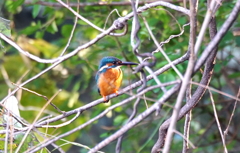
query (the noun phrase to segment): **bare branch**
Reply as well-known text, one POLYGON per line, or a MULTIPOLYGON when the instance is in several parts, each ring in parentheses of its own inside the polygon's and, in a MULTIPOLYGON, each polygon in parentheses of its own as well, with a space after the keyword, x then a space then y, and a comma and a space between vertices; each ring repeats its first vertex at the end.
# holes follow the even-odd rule
MULTIPOLYGON (((63 56, 69 46, 73 36, 75 30, 77 25, 78 18, 76 15, 75 19, 74 24, 72 29, 67 43, 65 47, 60 55, 61 56, 63 56)), ((77 9, 77 13, 79 13, 79 0, 78 1, 77 5, 78 3, 77 9)))
MULTIPOLYGON (((188 143, 190 131, 190 127, 192 116, 192 110, 191 110, 186 114, 185 118, 184 129, 184 135, 186 138, 185 140, 184 138, 183 145, 182 153, 188 153, 189 151, 189 147, 188 143)), ((186 101, 188 102, 191 98, 191 91, 192 87, 191 84, 189 84, 187 89, 186 92, 186 101)))
MULTIPOLYGON (((127 122, 128 123, 134 118, 137 113, 137 107, 140 101, 140 98, 138 97, 135 102, 134 104, 132 113, 127 122)), ((121 151, 121 147, 122 143, 123 135, 119 137, 117 143, 115 151, 116 153, 120 153, 121 151)))
MULTIPOLYGON (((46 125, 46 124, 54 122, 61 119, 69 116, 76 113, 81 112, 90 108, 97 105, 98 104, 104 102, 104 99, 102 98, 97 100, 96 100, 81 107, 64 113, 64 114, 57 116, 48 120, 42 122, 35 126, 36 127, 41 127, 41 125, 46 125)), ((142 83, 142 81, 135 82, 137 83, 132 84, 125 88, 120 91, 119 91, 118 95, 121 95, 128 91, 133 89, 141 85, 142 83)), ((187 60, 189 56, 190 55, 186 54, 185 55, 173 61, 173 64, 176 65, 183 62, 187 60)), ((168 64, 158 70, 153 74, 158 75, 159 75, 172 67, 170 66, 172 65, 168 64)), ((110 95, 109 96, 109 100, 117 96, 114 94, 110 95)), ((151 75, 147 77, 147 79, 148 81, 152 79, 154 77, 151 75)))
POLYGON ((181 136, 184 140, 185 141, 186 141, 188 145, 189 143, 194 150, 196 147, 188 138, 189 137, 185 137, 183 134, 176 130, 174 130, 174 134, 175 133, 181 136))
POLYGON ((213 16, 215 16, 215 12, 213 12, 213 10, 215 7, 217 3, 216 0, 212 0, 210 6, 209 8, 208 6, 208 10, 206 15, 205 16, 201 29, 199 33, 197 41, 195 45, 194 51, 197 56, 198 51, 200 47, 205 34, 205 32, 207 28, 212 17, 213 16))
POLYGON ((40 111, 35 119, 31 125, 28 129, 24 136, 23 136, 22 140, 19 144, 15 152, 19 152, 19 151, 23 144, 29 133, 32 129, 34 126, 34 125, 42 113, 43 111, 49 104, 57 95, 60 91, 60 90, 54 94, 53 97, 52 96, 44 106, 41 111, 40 111))
MULTIPOLYGON (((157 102, 144 112, 130 122, 124 126, 116 133, 115 134, 117 135, 113 135, 107 138, 104 143, 104 141, 93 148, 90 152, 96 152, 107 144, 106 141, 109 142, 113 141, 114 140, 123 134, 127 131, 145 118, 149 115, 155 111, 156 107, 168 99, 172 94, 178 90, 177 85, 176 85, 170 89, 167 94, 166 94, 157 102)), ((104 116, 110 111, 115 108, 129 102, 134 99, 148 91, 156 87, 158 87, 160 86, 157 86, 153 87, 149 87, 137 94, 137 95, 129 97, 129 98, 112 106, 111 106, 103 112, 95 117, 89 120, 83 124, 76 128, 63 134, 58 136, 59 137, 54 138, 43 144, 41 146, 31 150, 29 150, 29 153, 35 152, 36 151, 60 139, 61 138, 73 133, 81 129, 98 119, 104 116)))
POLYGON ((224 23, 221 28, 213 39, 208 45, 203 52, 201 56, 197 62, 195 67, 194 70, 195 71, 199 69, 207 59, 207 58, 212 51, 214 47, 218 44, 229 29, 232 25, 233 23, 237 18, 239 14, 240 8, 240 1, 238 0, 235 5, 232 11, 229 15, 229 16, 224 23))
MULTIPOLYGON (((200 84, 205 85, 203 86, 208 86, 209 83, 212 76, 212 73, 214 65, 215 57, 216 55, 218 42, 222 39, 222 37, 226 32, 228 30, 232 22, 236 19, 237 15, 236 12, 240 11, 239 10, 240 5, 240 1, 238 1, 235 6, 230 15, 228 19, 225 21, 224 25, 227 24, 228 26, 223 26, 217 34, 216 33, 216 25, 214 17, 210 23, 210 36, 212 40, 208 46, 205 50, 204 52, 210 48, 211 45, 211 53, 206 55, 204 61, 207 60, 202 78, 200 84), (226 23, 230 23, 229 22, 229 18, 230 18, 231 23, 229 24, 226 23), (220 40, 216 41, 215 40, 216 38, 220 40), (220 36, 219 32, 220 34, 221 32, 221 38, 220 36)), ((192 97, 181 109, 178 116, 178 121, 195 106, 201 98, 204 93, 205 93, 206 89, 207 88, 200 87, 200 85, 194 93, 192 97)), ((171 118, 167 119, 162 125, 159 130, 159 137, 152 149, 152 153, 157 153, 164 144, 164 140, 169 126, 171 121, 171 118)), ((195 69, 194 71, 198 70, 195 65, 195 69)))
POLYGON ((165 144, 163 149, 163 153, 168 153, 170 149, 171 143, 175 128, 179 113, 185 93, 191 79, 192 73, 193 75, 193 70, 195 63, 195 59, 196 59, 195 55, 194 48, 196 33, 196 28, 197 24, 196 23, 196 19, 197 11, 198 1, 192 1, 190 0, 190 13, 191 11, 190 18, 190 39, 189 43, 190 47, 190 56, 188 65, 184 77, 182 78, 182 82, 179 94, 178 95, 175 106, 174 107, 173 113, 171 117, 171 122, 168 129, 166 137, 165 144))
MULTIPOLYGON (((44 63, 53 63, 52 65, 26 81, 19 85, 19 87, 21 87, 32 81, 36 79, 56 66, 69 58, 75 55, 80 51, 84 49, 89 47, 94 44, 101 39, 112 32, 113 31, 123 27, 120 26, 123 24, 132 17, 133 17, 133 13, 130 13, 124 17, 120 18, 115 21, 111 27, 106 30, 105 30, 100 34, 96 36, 97 37, 93 39, 87 43, 83 45, 76 48, 76 49, 69 53, 63 56, 59 57, 55 59, 51 59, 49 60, 45 59, 41 59, 35 56, 30 54, 30 53, 23 50, 14 42, 1 33, 0 34, 0 38, 4 40, 9 43, 19 51, 30 58, 39 62, 44 63)), ((189 11, 186 9, 179 6, 176 6, 172 4, 160 1, 159 2, 151 3, 137 9, 137 13, 140 13, 152 7, 155 7, 160 5, 168 7, 172 9, 174 9, 189 15, 189 11)), ((2 99, 0 103, 1 103, 6 100, 9 96, 13 95, 19 88, 13 90, 9 95, 2 99)))
POLYGON ((179 83, 178 85, 176 85, 169 90, 168 91, 164 96, 160 98, 157 102, 148 109, 142 113, 140 114, 134 119, 130 122, 124 126, 119 130, 117 132, 110 136, 106 139, 101 142, 89 151, 89 153, 93 153, 107 145, 107 144, 111 142, 120 136, 124 133, 126 132, 134 126, 138 124, 141 121, 154 112, 159 106, 160 105, 166 101, 169 97, 177 91, 178 91, 179 87, 179 83))
POLYGON ((224 152, 227 153, 228 153, 228 151, 226 147, 226 143, 224 137, 221 127, 218 117, 215 105, 212 93, 210 92, 212 91, 209 91, 210 97, 212 104, 215 118, 219 131, 222 141, 224 149, 224 152))
MULTIPOLYGON (((89 3, 91 2, 87 3, 89 2, 83 3, 71 3, 71 2, 67 4, 71 7, 75 7, 80 6, 80 7, 91 6, 130 6, 131 4, 131 2, 123 1, 125 2, 114 2, 108 3, 110 2, 99 1, 101 2, 89 3)), ((63 7, 62 5, 58 3, 54 3, 42 1, 38 1, 34 2, 30 0, 26 0, 24 3, 28 5, 36 4, 45 5, 43 6, 58 7, 63 7)), ((181 0, 162 0, 165 2, 174 3, 179 3, 183 1, 181 0)), ((143 5, 147 3, 152 3, 157 1, 141 1, 137 4, 142 5, 143 5)))
MULTIPOLYGON (((225 130, 224 131, 224 138, 226 142, 226 136, 228 133, 228 129, 229 131, 230 124, 232 120, 234 113, 235 112, 238 101, 239 100, 236 100, 234 106, 233 110, 230 117, 228 124, 225 130)), ((240 95, 240 87, 237 95, 238 98, 240 95)))

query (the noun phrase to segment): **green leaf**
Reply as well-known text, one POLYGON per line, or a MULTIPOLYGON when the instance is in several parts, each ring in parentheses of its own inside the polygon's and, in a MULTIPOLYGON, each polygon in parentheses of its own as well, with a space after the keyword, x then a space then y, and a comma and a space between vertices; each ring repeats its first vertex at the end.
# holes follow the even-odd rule
POLYGON ((238 37, 235 37, 236 44, 239 48, 240 46, 240 36, 236 36, 238 37))
POLYGON ((55 33, 56 32, 58 31, 58 28, 55 21, 53 21, 51 25, 55 33))
POLYGON ((39 39, 43 38, 44 34, 45 33, 41 31, 37 31, 35 34, 35 38, 39 39))
POLYGON ((11 37, 10 20, 6 20, 6 19, 0 17, 0 32, 9 37, 11 37))
POLYGON ((33 34, 34 33, 41 28, 41 24, 39 21, 36 25, 36 23, 32 23, 32 25, 27 27, 21 31, 20 30, 20 34, 29 35, 33 34))
POLYGON ((235 79, 233 78, 239 78, 240 76, 240 72, 236 72, 234 73, 229 75, 229 78, 235 79))
POLYGON ((114 125, 118 125, 124 122, 125 117, 121 115, 117 116, 114 120, 114 125))
MULTIPOLYGON (((0 17, 0 33, 1 33, 9 37, 11 37, 10 21, 11 20, 7 20, 5 19, 0 17)), ((4 49, 4 47, 1 42, 1 39, 0 42, 0 50, 3 49, 4 49)))
POLYGON ((73 27, 73 25, 64 25, 61 29, 61 34, 65 37, 69 37, 72 29, 73 27))
POLYGON ((221 71, 222 65, 223 64, 220 64, 216 63, 214 67, 214 72, 219 73, 221 71))
POLYGON ((6 8, 7 8, 9 12, 18 12, 20 9, 17 8, 19 7, 23 4, 25 0, 18 0, 16 1, 5 1, 6 8))
POLYGON ((100 136, 100 138, 105 138, 109 136, 109 133, 105 132, 106 133, 102 133, 100 136))
POLYGON ((53 21, 50 26, 48 26, 46 30, 51 33, 53 34, 58 31, 58 28, 55 21, 53 21))
POLYGON ((38 15, 41 9, 41 6, 39 5, 34 5, 33 8, 32 14, 33 18, 36 18, 38 15))

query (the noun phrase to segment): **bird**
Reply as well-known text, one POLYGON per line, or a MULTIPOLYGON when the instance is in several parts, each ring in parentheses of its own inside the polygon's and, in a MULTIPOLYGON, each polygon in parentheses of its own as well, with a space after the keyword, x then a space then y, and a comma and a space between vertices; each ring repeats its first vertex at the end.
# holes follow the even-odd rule
POLYGON ((98 87, 98 91, 100 95, 104 98, 104 102, 108 102, 107 96, 114 93, 117 95, 118 95, 118 91, 121 85, 123 76, 122 69, 121 71, 120 66, 137 65, 138 65, 137 63, 129 62, 124 62, 119 59, 115 57, 109 56, 105 57, 103 57, 100 62, 97 73, 96 74, 95 79, 98 87))

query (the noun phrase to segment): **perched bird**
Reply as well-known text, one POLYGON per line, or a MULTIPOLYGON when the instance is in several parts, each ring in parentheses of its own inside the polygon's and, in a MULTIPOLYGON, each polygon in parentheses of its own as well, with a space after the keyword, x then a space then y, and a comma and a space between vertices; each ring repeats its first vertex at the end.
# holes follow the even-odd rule
POLYGON ((127 65, 138 65, 137 63, 129 62, 124 62, 118 59, 119 58, 112 57, 108 56, 110 57, 105 57, 101 59, 99 66, 99 69, 96 75, 95 79, 97 83, 99 95, 103 96, 105 102, 107 102, 110 100, 107 100, 107 96, 114 93, 117 95, 118 95, 118 91, 122 81, 123 74, 121 68, 120 70, 120 66, 127 65))

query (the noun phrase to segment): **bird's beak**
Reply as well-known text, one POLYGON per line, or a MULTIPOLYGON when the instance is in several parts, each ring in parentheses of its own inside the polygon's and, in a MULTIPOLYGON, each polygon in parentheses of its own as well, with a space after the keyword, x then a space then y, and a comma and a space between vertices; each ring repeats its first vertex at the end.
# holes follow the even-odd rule
POLYGON ((119 65, 139 65, 137 63, 129 62, 121 62, 123 63, 119 63, 119 65))

